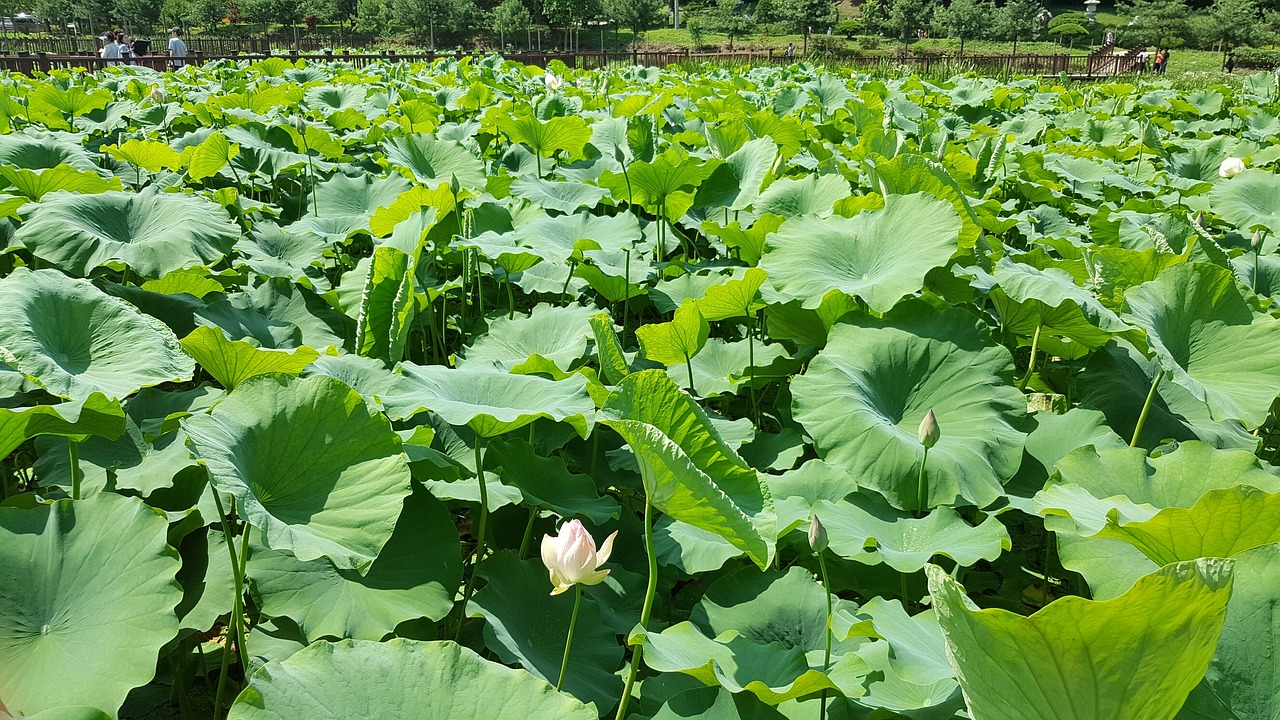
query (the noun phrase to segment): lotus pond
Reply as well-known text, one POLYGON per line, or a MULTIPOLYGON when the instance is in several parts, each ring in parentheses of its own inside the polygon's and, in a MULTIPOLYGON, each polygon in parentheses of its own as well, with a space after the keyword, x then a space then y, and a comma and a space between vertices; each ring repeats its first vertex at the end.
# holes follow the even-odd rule
POLYGON ((579 718, 1106 720, 1280 719, 1280 501, 1275 400, 1280 389, 1280 107, 1274 75, 1187 93, 1163 86, 849 76, 815 68, 540 70, 489 59, 434 64, 219 63, 163 75, 139 68, 0 80, 0 493, 0 716, 52 719, 228 716, 237 720, 579 718))

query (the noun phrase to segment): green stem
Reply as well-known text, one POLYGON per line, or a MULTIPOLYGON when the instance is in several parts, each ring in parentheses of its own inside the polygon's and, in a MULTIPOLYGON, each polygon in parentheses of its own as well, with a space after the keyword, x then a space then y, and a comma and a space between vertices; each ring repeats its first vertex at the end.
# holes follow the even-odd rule
POLYGON ((72 477, 72 500, 79 500, 81 497, 81 482, 83 475, 80 466, 78 451, 78 443, 73 440, 69 440, 68 444, 69 452, 69 460, 72 477))
MULTIPOLYGON (((822 583, 825 591, 827 608, 823 673, 829 672, 831 660, 831 650, 833 607, 832 593, 828 582, 825 561, 821 553, 817 553, 822 583)), ((827 708, 827 689, 824 688, 821 695, 820 719, 825 720, 827 708)))
POLYGON ((902 598, 902 603, 905 611, 910 613, 910 605, 909 601, 907 577, 906 573, 900 573, 900 590, 902 598))
MULTIPOLYGON (((649 579, 640 621, 641 628, 647 630, 657 588, 658 570, 652 530, 651 504, 646 493, 644 516, 645 539, 649 570, 649 579)), ((615 718, 615 720, 624 720, 642 657, 643 643, 635 646, 631 664, 615 718)))
POLYGON ((475 295, 478 312, 477 319, 484 318, 483 290, 482 277, 480 271, 480 252, 477 247, 473 264, 475 272, 475 295))
POLYGON ((1137 422, 1132 439, 1130 443, 1130 447, 1137 447, 1146 421, 1151 407, 1158 390, 1158 387, 1164 375, 1163 369, 1158 372, 1153 381, 1137 422))
POLYGON ((689 390, 690 395, 697 396, 694 387, 694 382, 691 363, 691 359, 687 352, 685 353, 686 361, 686 366, 688 374, 689 390))
MULTIPOLYGON (((227 546, 231 567, 236 570, 243 569, 243 558, 247 553, 247 540, 249 527, 246 523, 243 529, 241 553, 238 559, 231 531, 231 526, 228 515, 223 506, 220 492, 214 489, 213 493, 227 546)), ((243 584, 243 571, 236 573, 233 577, 235 596, 233 600, 232 619, 242 667, 247 676, 248 672, 247 651, 244 645, 242 606, 244 589, 243 584)), ((225 640, 223 657, 215 701, 215 718, 221 718, 221 708, 226 679, 228 675, 230 652, 230 637, 225 640)), ((235 511, 234 503, 231 512, 235 511)))
POLYGON ((1041 326, 1037 325, 1033 340, 1031 347, 1031 353, 1028 368, 1026 373, 1018 385, 1020 391, 1025 389, 1035 369, 1036 361, 1036 354, 1038 345, 1038 341, 1041 333, 1041 326))
POLYGON ((572 279, 575 267, 575 260, 571 257, 569 260, 569 272, 562 288, 561 295, 567 295, 567 290, 572 279))
MULTIPOLYGON (((630 285, 630 263, 631 257, 630 252, 630 248, 624 248, 626 260, 625 264, 624 285, 623 312, 623 336, 625 337, 627 330, 629 309, 630 285)), ((1256 276, 1256 267, 1255 269, 1255 278, 1256 276)))
POLYGON ((476 469, 480 491, 480 511, 476 544, 475 558, 472 564, 471 572, 466 585, 462 602, 461 613, 455 635, 455 642, 460 642, 462 631, 467 615, 467 607, 474 588, 478 565, 483 556, 485 547, 485 534, 488 516, 487 492, 482 461, 482 449, 483 439, 477 434, 474 441, 476 469))
POLYGON ((514 315, 514 307, 515 301, 511 281, 509 275, 506 278, 506 287, 509 304, 508 320, 512 319, 514 315))
POLYGON ((571 618, 560 670, 558 680, 556 684, 556 690, 560 691, 563 684, 568 664, 582 597, 581 584, 575 584, 575 602, 571 618))
POLYGON ((526 557, 533 534, 533 530, 538 511, 536 507, 530 509, 529 519, 526 526, 519 551, 519 559, 523 560, 526 557))
POLYGON ((917 515, 922 517, 927 510, 926 473, 925 471, 929 447, 924 447, 924 454, 919 467, 917 495, 918 504, 917 515))
POLYGON ((753 417, 758 430, 760 424, 756 392, 754 385, 754 341, 753 337, 754 329, 754 318, 749 318, 749 324, 747 336, 749 354, 748 375, 748 384, 753 417))

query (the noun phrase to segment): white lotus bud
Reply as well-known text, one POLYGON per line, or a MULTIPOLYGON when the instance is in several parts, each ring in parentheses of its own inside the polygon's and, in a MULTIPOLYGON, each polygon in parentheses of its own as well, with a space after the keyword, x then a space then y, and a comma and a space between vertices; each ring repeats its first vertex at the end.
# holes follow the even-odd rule
POLYGON ((920 423, 918 431, 918 440, 927 448, 931 448, 936 444, 940 437, 940 430, 933 411, 931 409, 920 423))
POLYGON ((594 540, 579 520, 573 519, 563 525, 558 536, 544 535, 541 546, 542 559, 550 574, 550 578, 554 588, 550 595, 562 594, 576 584, 591 585, 600 584, 610 571, 597 569, 609 559, 617 532, 610 535, 598 551, 594 540))
POLYGON ((811 517, 811 522, 808 533, 808 538, 811 549, 816 553, 822 553, 828 546, 828 538, 826 530, 819 520, 816 514, 811 517))
POLYGON ((1245 171, 1245 165, 1242 159, 1234 157, 1228 157, 1220 164, 1219 175, 1223 178, 1231 178, 1239 175, 1245 171))
POLYGON ((158 86, 153 86, 150 93, 150 97, 153 103, 157 104, 157 105, 165 103, 166 99, 164 91, 158 86))
POLYGON ((1251 239, 1251 247, 1255 254, 1260 254, 1263 246, 1264 236, 1263 232, 1260 230, 1255 230, 1251 239))

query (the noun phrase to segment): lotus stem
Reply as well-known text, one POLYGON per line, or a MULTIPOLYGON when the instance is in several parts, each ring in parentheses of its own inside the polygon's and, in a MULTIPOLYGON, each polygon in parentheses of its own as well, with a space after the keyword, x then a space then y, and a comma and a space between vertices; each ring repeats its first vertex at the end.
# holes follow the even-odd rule
POLYGON ((480 497, 480 510, 476 543, 475 558, 472 564, 471 573, 465 587, 461 609, 461 613, 455 635, 455 642, 460 644, 461 635, 467 616, 467 607, 473 592, 478 565, 483 556, 485 547, 485 536, 488 514, 487 492, 482 462, 482 448, 483 440, 477 432, 474 444, 477 477, 479 481, 480 497))
POLYGON ((569 271, 561 291, 560 295, 567 295, 567 290, 572 279, 576 264, 575 260, 571 257, 569 259, 569 271))
POLYGON ((928 506, 927 490, 926 483, 926 465, 929 448, 925 447, 923 456, 919 467, 917 493, 917 498, 918 504, 917 515, 922 516, 926 513, 928 506))
MULTIPOLYGON (((651 504, 647 491, 644 509, 644 524, 646 551, 648 560, 649 578, 639 626, 647 631, 657 587, 658 569, 652 529, 651 504)), ((643 643, 636 646, 616 715, 615 720, 624 719, 643 654, 643 643)))
POLYGON ((694 386, 694 381, 691 363, 691 358, 687 352, 685 353, 686 361, 686 366, 688 375, 689 389, 689 394, 695 396, 697 395, 694 386))
POLYGON ((568 664, 582 597, 581 584, 575 584, 575 601, 570 622, 564 651, 558 679, 556 685, 556 690, 560 691, 563 684, 568 664))
POLYGON ((483 294, 482 277, 480 271, 480 252, 478 247, 475 252, 475 259, 473 264, 473 268, 475 277, 475 295, 478 312, 477 319, 484 318, 484 313, 483 294))
POLYGON ((508 320, 512 319, 514 315, 515 303, 511 280, 508 274, 505 279, 506 288, 509 304, 508 320))
POLYGON ((624 273, 623 323, 623 335, 625 336, 627 330, 629 310, 630 284, 630 265, 631 257, 630 248, 624 248, 624 251, 626 259, 624 273))
POLYGON ((530 509, 529 519, 523 534, 518 556, 521 561, 525 558, 532 538, 534 525, 537 517, 537 506, 530 509))
POLYGON ((749 356, 748 373, 748 385, 753 419, 758 430, 760 424, 759 413, 756 394, 756 390, 754 386, 754 370, 755 366, 754 357, 754 318, 749 315, 749 322, 747 336, 749 356))
POLYGON ((1158 372, 1153 381, 1136 424, 1133 436, 1130 443, 1130 447, 1137 447, 1139 443, 1150 409, 1153 404, 1160 383, 1165 373, 1163 369, 1158 372))
MULTIPOLYGON (((233 578, 235 596, 233 600, 232 621, 238 647, 238 659, 247 678, 249 668, 247 650, 244 639, 243 616, 243 575, 244 561, 247 554, 247 542, 249 527, 247 522, 243 524, 241 550, 238 558, 231 530, 231 523, 221 501, 221 494, 216 488, 212 488, 216 506, 219 514, 230 561, 234 573, 233 578)), ((215 719, 222 717, 221 708, 229 666, 231 638, 227 637, 224 641, 223 656, 215 698, 215 719)), ((232 513, 236 510, 233 498, 232 513)))
POLYGON ((83 475, 80 465, 78 451, 78 443, 74 440, 68 440, 68 446, 69 464, 72 477, 72 500, 79 500, 81 497, 81 483, 83 475))
MULTIPOLYGON (((833 610, 833 603, 832 594, 829 583, 823 554, 818 551, 817 555, 822 582, 826 597, 826 617, 825 646, 823 672, 827 673, 830 669, 831 657, 833 610)), ((825 687, 821 692, 820 720, 825 720, 827 712, 827 691, 825 687)))
POLYGON ((1020 391, 1025 391, 1027 385, 1034 372, 1036 363, 1036 354, 1038 346, 1038 342, 1041 332, 1042 326, 1038 324, 1032 341, 1030 358, 1027 371, 1018 385, 1020 391))

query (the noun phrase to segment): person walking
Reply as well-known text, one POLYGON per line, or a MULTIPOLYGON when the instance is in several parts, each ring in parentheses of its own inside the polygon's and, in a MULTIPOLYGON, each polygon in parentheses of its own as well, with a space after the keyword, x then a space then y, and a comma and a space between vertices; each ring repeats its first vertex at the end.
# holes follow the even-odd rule
POLYGON ((170 66, 175 69, 181 67, 185 62, 179 58, 184 58, 187 54, 187 47, 181 37, 182 32, 180 28, 175 26, 170 29, 170 38, 168 44, 168 54, 171 59, 170 66))
POLYGON ((1163 73, 1163 66, 1165 55, 1163 49, 1158 49, 1156 53, 1153 67, 1156 74, 1160 74, 1163 73))
POLYGON ((1224 64, 1224 68, 1228 74, 1232 74, 1235 66, 1234 52, 1228 54, 1226 60, 1224 64))
POLYGON ((1162 51, 1164 56, 1160 65, 1160 74, 1164 74, 1167 69, 1170 57, 1170 52, 1168 48, 1166 48, 1162 51))

